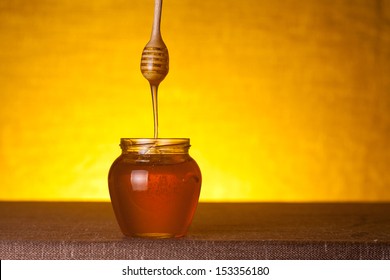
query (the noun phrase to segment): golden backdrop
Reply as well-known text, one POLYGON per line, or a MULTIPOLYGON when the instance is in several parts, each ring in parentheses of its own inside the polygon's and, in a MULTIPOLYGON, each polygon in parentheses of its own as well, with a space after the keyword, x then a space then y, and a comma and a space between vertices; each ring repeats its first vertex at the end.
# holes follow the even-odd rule
MULTIPOLYGON (((204 172, 201 201, 390 201, 390 1, 361 0, 357 1, 338 0, 324 1, 212 0, 208 1, 164 0, 161 31, 170 53, 170 72, 159 88, 160 137, 190 137, 192 142, 191 153, 204 172)), ((148 83, 140 73, 139 66, 142 50, 150 37, 154 0, 26 0, 14 1, 0 0, 0 7, 0 200, 108 200, 107 176, 110 165, 120 153, 119 137, 153 137, 152 106, 148 83)))

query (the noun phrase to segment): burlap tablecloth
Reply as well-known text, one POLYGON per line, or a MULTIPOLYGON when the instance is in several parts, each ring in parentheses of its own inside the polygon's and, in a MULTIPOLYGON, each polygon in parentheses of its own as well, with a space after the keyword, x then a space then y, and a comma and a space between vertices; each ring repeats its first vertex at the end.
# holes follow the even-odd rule
POLYGON ((0 202, 0 259, 390 259, 390 203, 372 204, 367 203, 331 204, 245 203, 201 203, 198 207, 190 232, 186 238, 157 240, 124 237, 119 230, 109 203, 77 202, 0 202))

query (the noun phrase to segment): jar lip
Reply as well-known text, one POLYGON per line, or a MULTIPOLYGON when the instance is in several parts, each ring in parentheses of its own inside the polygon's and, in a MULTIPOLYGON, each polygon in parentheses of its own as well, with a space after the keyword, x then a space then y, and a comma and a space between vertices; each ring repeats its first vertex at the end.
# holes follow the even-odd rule
POLYGON ((188 153, 188 149, 190 148, 190 138, 121 138, 120 147, 122 148, 122 152, 126 153, 131 152, 135 152, 139 154, 144 154, 177 153, 188 153))
POLYGON ((189 138, 121 138, 121 143, 126 143, 132 145, 146 145, 150 144, 158 146, 173 145, 177 145, 188 144, 189 146, 190 140, 189 138))

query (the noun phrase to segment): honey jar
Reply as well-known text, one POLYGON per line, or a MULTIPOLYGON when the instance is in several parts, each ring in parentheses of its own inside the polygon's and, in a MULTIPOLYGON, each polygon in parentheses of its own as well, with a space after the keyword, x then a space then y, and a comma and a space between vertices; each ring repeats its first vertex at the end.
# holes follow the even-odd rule
POLYGON ((196 162, 189 154, 190 140, 186 138, 122 138, 120 145, 122 152, 112 165, 109 172, 108 183, 112 206, 119 226, 124 235, 136 237, 164 238, 181 237, 186 234, 193 218, 198 202, 202 182, 201 172, 196 162))

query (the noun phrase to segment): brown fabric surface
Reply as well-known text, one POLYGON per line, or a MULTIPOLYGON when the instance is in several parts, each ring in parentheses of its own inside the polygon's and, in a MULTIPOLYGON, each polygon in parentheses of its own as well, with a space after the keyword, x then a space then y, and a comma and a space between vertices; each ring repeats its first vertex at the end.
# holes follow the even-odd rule
POLYGON ((221 204, 203 203, 199 205, 193 224, 187 237, 178 239, 155 240, 124 237, 119 230, 109 203, 41 202, 0 202, 0 259, 390 259, 390 204, 294 204, 272 203, 225 203, 221 204))

